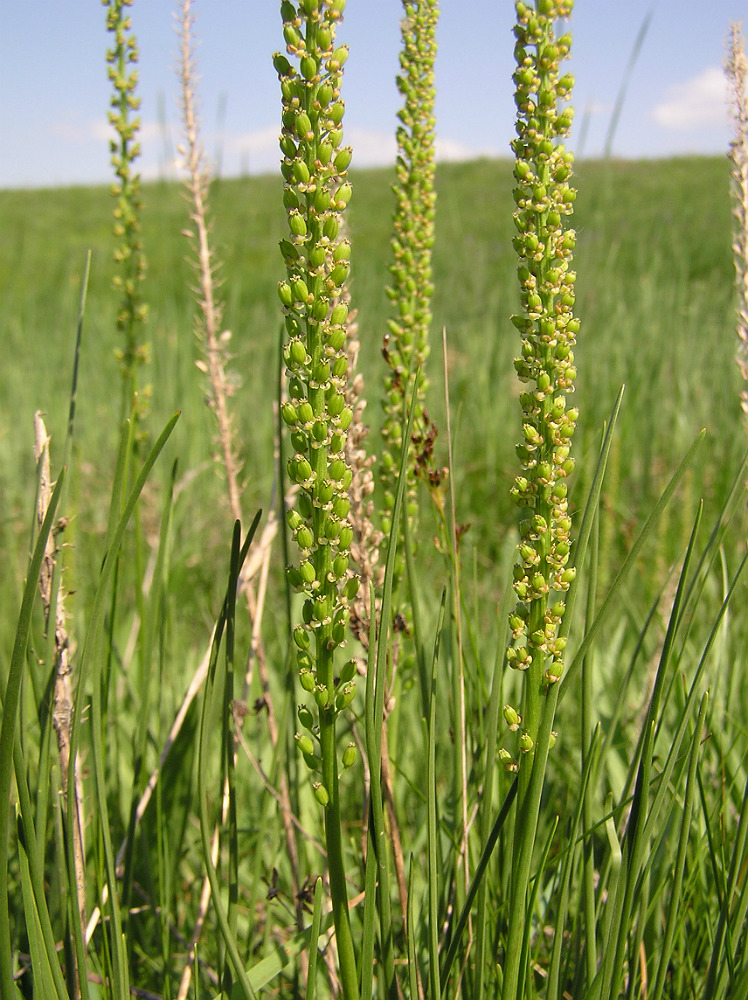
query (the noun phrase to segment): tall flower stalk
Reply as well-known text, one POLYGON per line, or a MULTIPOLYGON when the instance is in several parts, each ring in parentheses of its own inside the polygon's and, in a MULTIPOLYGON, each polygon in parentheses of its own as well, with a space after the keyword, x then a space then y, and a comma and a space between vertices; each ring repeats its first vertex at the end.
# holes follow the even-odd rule
MULTIPOLYGON (((288 570, 291 581, 304 597, 301 623, 293 630, 302 687, 313 697, 312 706, 299 711, 303 731, 297 734, 298 747, 314 775, 314 794, 324 809, 330 887, 343 993, 347 1000, 358 997, 358 981, 348 909, 341 831, 336 720, 354 697, 355 664, 352 660, 336 668, 337 653, 348 637, 349 603, 356 595, 359 580, 348 569, 353 532, 349 519, 351 470, 346 459, 346 436, 354 415, 345 398, 348 367, 346 323, 349 309, 342 292, 349 271, 350 243, 343 235, 343 212, 353 192, 346 178, 352 149, 342 146, 344 104, 340 96, 342 69, 348 54, 346 46, 336 47, 335 34, 346 0, 304 0, 280 4, 287 57, 277 53, 273 59, 282 88, 282 169, 289 233, 280 245, 288 276, 278 287, 284 311, 287 340, 284 353, 290 397, 282 409, 294 452, 288 463, 288 475, 298 487, 297 501, 287 520, 300 552, 300 563, 288 570)), ((342 755, 342 766, 353 764, 356 748, 349 745, 342 755)))
MULTIPOLYGON (((738 297, 738 320, 737 324, 738 346, 736 360, 743 379, 748 387, 748 94, 746 90, 748 75, 744 40, 740 24, 731 24, 725 68, 730 96, 730 105, 733 121, 733 136, 729 152, 731 163, 733 210, 735 225, 733 249, 738 297)), ((748 417, 748 388, 744 386, 740 395, 743 412, 748 417)))
POLYGON ((114 287, 122 294, 117 320, 117 327, 124 344, 116 351, 124 379, 123 410, 127 413, 138 390, 138 371, 149 359, 149 346, 140 341, 140 331, 146 321, 147 307, 142 301, 141 287, 146 271, 146 263, 140 236, 140 216, 142 205, 139 174, 132 168, 141 152, 137 136, 141 121, 132 115, 139 109, 140 100, 135 94, 138 78, 137 71, 130 68, 138 59, 137 44, 126 9, 132 5, 132 0, 102 0, 107 9, 107 30, 113 34, 113 47, 107 50, 108 75, 113 87, 108 118, 118 137, 110 142, 111 160, 117 179, 110 188, 115 200, 113 233, 120 242, 113 256, 121 271, 113 279, 114 287))
MULTIPOLYGON (((414 526, 417 510, 415 483, 417 473, 427 479, 433 471, 432 453, 435 431, 424 405, 427 383, 423 366, 429 354, 432 284, 432 249, 434 241, 435 195, 434 182, 435 168, 434 67, 437 47, 435 35, 439 12, 438 0, 403 0, 404 16, 401 23, 402 44, 397 85, 403 100, 397 131, 396 181, 393 186, 396 202, 393 225, 391 277, 392 283, 387 292, 394 308, 383 353, 388 366, 385 381, 382 469, 382 477, 385 488, 383 530, 388 537, 400 456, 402 430, 406 408, 411 398, 414 382, 418 382, 413 427, 415 448, 409 460, 407 517, 414 526)), ((401 575, 403 567, 400 559, 395 573, 401 575)))
POLYGON ((576 377, 573 350, 580 322, 573 317, 575 274, 571 266, 576 234, 564 226, 564 218, 572 213, 575 191, 569 184, 573 156, 562 145, 571 125, 572 110, 563 104, 570 96, 574 78, 560 74, 559 65, 570 53, 570 35, 555 36, 554 21, 570 16, 573 0, 538 0, 533 4, 517 2, 515 32, 517 137, 511 145, 515 154, 515 240, 522 311, 511 318, 522 336, 521 355, 514 362, 519 379, 527 388, 521 393, 522 439, 516 450, 522 467, 511 494, 527 516, 522 520, 514 574, 515 608, 510 616, 511 642, 506 654, 509 665, 523 674, 521 712, 507 704, 503 712, 509 727, 518 732, 519 764, 504 750, 505 767, 519 769, 511 914, 504 969, 504 1000, 513 1000, 523 994, 521 960, 528 881, 548 744, 538 747, 542 714, 555 708, 555 687, 563 672, 565 639, 560 630, 566 608, 564 596, 576 572, 569 564, 571 544, 566 482, 575 465, 569 451, 579 411, 566 405, 576 377))

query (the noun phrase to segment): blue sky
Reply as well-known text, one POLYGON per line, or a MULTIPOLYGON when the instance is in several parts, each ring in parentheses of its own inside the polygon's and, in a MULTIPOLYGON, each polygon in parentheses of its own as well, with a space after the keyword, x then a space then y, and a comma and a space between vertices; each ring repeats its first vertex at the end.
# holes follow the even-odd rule
MULTIPOLYGON (((721 68, 729 22, 748 18, 748 0, 576 0, 571 26, 574 40, 571 68, 576 77, 574 140, 578 153, 600 155, 639 29, 650 10, 651 22, 631 78, 613 144, 613 155, 634 157, 723 152, 730 138, 721 68)), ((97 0, 0 0, 0 188, 108 182, 107 112, 109 93, 104 52, 108 42, 105 9, 97 0)), ((225 175, 276 170, 279 94, 270 54, 283 46, 276 0, 193 0, 197 26, 203 132, 206 149, 225 175)), ((513 133, 511 0, 442 0, 439 32, 437 124, 439 156, 452 159, 507 154, 513 133)), ((346 141, 354 146, 354 167, 390 162, 393 158, 395 117, 399 102, 395 85, 401 0, 349 0, 338 39, 351 45, 344 81, 346 141)), ((143 155, 139 165, 144 177, 175 176, 174 147, 179 138, 174 18, 177 0, 135 0, 131 14, 141 53, 140 80, 143 155)))

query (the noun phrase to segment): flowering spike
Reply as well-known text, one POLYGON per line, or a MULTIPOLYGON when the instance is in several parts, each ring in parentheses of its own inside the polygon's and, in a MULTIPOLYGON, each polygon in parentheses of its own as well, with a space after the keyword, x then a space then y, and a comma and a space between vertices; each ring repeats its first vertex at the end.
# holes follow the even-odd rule
MULTIPOLYGON (((528 688, 536 690, 561 678, 565 641, 558 635, 564 612, 564 600, 552 600, 551 593, 564 595, 575 575, 569 563, 571 548, 566 481, 573 469, 570 447, 579 411, 566 405, 566 396, 573 391, 576 376, 573 351, 580 322, 572 314, 576 276, 571 266, 575 231, 564 228, 564 220, 572 213, 575 193, 570 183, 573 156, 564 146, 573 113, 566 103, 574 83, 571 74, 559 75, 559 63, 569 52, 569 37, 554 37, 554 22, 570 13, 570 0, 538 0, 537 4, 517 3, 515 89, 518 114, 517 137, 511 145, 515 154, 515 248, 519 258, 518 271, 521 312, 511 319, 522 335, 521 353, 514 366, 526 389, 521 393, 522 439, 517 451, 522 468, 510 492, 518 505, 528 511, 518 546, 513 584, 518 603, 510 616, 512 636, 507 658, 511 666, 528 672, 528 688)), ((527 730, 520 739, 521 750, 531 753, 537 734, 538 710, 525 708, 527 730)))

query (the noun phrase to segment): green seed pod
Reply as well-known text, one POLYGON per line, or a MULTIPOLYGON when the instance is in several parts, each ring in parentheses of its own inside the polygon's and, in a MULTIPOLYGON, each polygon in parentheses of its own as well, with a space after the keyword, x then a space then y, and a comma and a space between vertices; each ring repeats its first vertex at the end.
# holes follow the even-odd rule
POLYGON ((518 766, 509 753, 505 748, 500 748, 498 752, 499 759, 505 772, 515 772, 518 770, 518 766))
POLYGON ((338 711, 343 711, 351 704, 355 696, 355 685, 351 683, 345 685, 341 692, 337 695, 336 702, 336 707, 338 711))
MULTIPOLYGON (((312 406, 308 401, 304 401, 299 405, 298 410, 299 420, 305 424, 310 423, 314 418, 314 412, 312 406)), ((305 356, 306 358, 306 351, 305 356)))
POLYGON ((298 625, 294 630, 293 635, 294 640, 297 646, 301 650, 307 650, 310 644, 309 637, 305 629, 298 625))
POLYGON ((341 529, 338 539, 338 547, 340 551, 347 551, 351 545, 353 537, 353 532, 351 527, 345 524, 341 529))
POLYGON ((337 327, 330 330, 328 341, 328 345, 332 351, 336 352, 340 351, 343 347, 347 338, 345 330, 343 327, 337 327))
POLYGON ((296 733, 294 738, 300 751, 304 754, 314 754, 315 746, 310 737, 305 734, 296 733))
POLYGON ((300 673, 300 682, 304 690, 310 693, 315 690, 316 683, 312 671, 308 670, 302 670, 300 673))
POLYGON ((309 117, 305 112, 301 112, 296 119, 295 127, 295 131, 299 138, 303 140, 306 140, 313 137, 313 131, 311 122, 309 117))
POLYGON ((345 106, 344 101, 339 100, 329 108, 327 113, 330 120, 333 124, 335 126, 339 125, 344 116, 345 106))
POLYGON ((273 65, 279 76, 288 77, 292 71, 291 65, 288 59, 277 51, 272 58, 273 65))
POLYGON ((315 797, 320 805, 326 807, 329 802, 329 795, 324 785, 319 782, 315 782, 312 787, 313 787, 315 797))
POLYGON ((339 301, 333 308, 330 319, 331 324, 336 325, 341 325, 346 322, 348 315, 348 305, 339 301))
MULTIPOLYGON (((321 109, 326 109, 335 94, 332 86, 328 84, 321 84, 317 91, 317 100, 321 109)), ((324 46, 320 40, 320 36, 322 33, 322 28, 318 32, 318 43, 321 48, 326 48, 330 46, 324 46)), ((329 32, 325 32, 329 37, 329 32)))
POLYGON ((305 80, 310 81, 314 78, 317 72, 317 63, 314 57, 310 55, 305 55, 300 62, 300 71, 305 80))
POLYGON ((307 235, 307 226, 303 217, 297 212, 293 212, 289 217, 289 227, 294 236, 299 237, 303 237, 307 235))
MULTIPOLYGON (((296 537, 296 542, 300 548, 306 550, 311 549, 314 539, 311 529, 307 525, 303 525, 298 531, 296 537)), ((307 582, 311 583, 314 578, 312 576, 312 580, 308 580, 307 582)))
POLYGON ((313 732, 315 725, 314 718, 307 706, 302 704, 298 706, 297 715, 301 725, 310 732, 313 732))
MULTIPOLYGON (((293 165, 292 172, 295 181, 300 184, 308 184, 311 176, 309 168, 303 160, 296 160, 293 165)), ((302 234, 294 234, 297 235, 304 235, 306 231, 302 234)))
POLYGON ((349 147, 345 147, 339 151, 335 158, 335 162, 334 163, 336 171, 340 174, 344 173, 348 168, 352 159, 352 149, 349 147))
POLYGON ((503 712, 504 718, 511 731, 516 731, 521 723, 521 716, 516 711, 516 710, 509 705, 503 705, 503 712))
POLYGON ((317 755, 304 753, 303 756, 306 765, 312 773, 321 770, 321 759, 317 755))
POLYGON ((357 756, 357 750, 355 744, 351 742, 345 748, 342 755, 342 763, 344 768, 350 768, 355 763, 357 756))
MULTIPOLYGON (((305 560, 300 563, 297 573, 298 572, 304 585, 309 586, 315 583, 316 575, 313 563, 309 560, 305 560)), ((311 546, 300 546, 304 548, 308 548, 311 546)), ((304 527, 303 531, 308 531, 308 529, 304 527)))
POLYGON ((340 414, 340 427, 344 430, 348 429, 352 421, 353 417, 353 411, 349 408, 344 408, 340 414))
POLYGON ((287 425, 293 427, 298 423, 298 414, 296 408, 289 402, 285 402, 281 408, 281 414, 284 421, 287 425))
POLYGON ((278 286, 278 295, 283 306, 288 308, 293 305, 293 294, 290 285, 286 282, 280 282, 278 286))
POLYGON ((335 191, 335 202, 341 207, 346 207, 352 196, 352 188, 350 184, 344 183, 335 191))
POLYGON ((349 683, 357 674, 356 662, 353 660, 348 660, 343 666, 340 677, 342 683, 349 683))
POLYGON ((347 46, 340 46, 334 51, 330 65, 332 69, 334 64, 337 68, 341 68, 347 60, 349 52, 347 46))
POLYGON ((333 502, 333 513, 335 517, 342 521, 346 518, 350 510, 350 500, 344 496, 338 496, 333 502))
POLYGON ((342 480, 346 470, 346 466, 344 460, 337 459, 331 463, 329 469, 329 478, 335 482, 339 482, 342 480))
POLYGON ((338 621, 333 624, 332 633, 332 640, 334 644, 339 645, 345 641, 347 633, 346 621, 338 621))
POLYGON ((343 393, 338 392, 336 391, 327 401, 327 412, 333 417, 340 416, 345 408, 345 399, 343 393))
POLYGON ((338 580, 342 579, 345 575, 348 569, 349 559, 347 555, 343 554, 338 554, 333 561, 332 572, 335 579, 338 580))
MULTIPOLYGON (((287 133, 281 137, 279 144, 281 151, 286 158, 293 160, 297 154, 297 148, 292 138, 287 133)), ((296 205, 286 206, 287 207, 298 207, 298 200, 296 200, 296 205)))
POLYGON ((332 215, 325 220, 323 227, 323 234, 328 240, 332 241, 336 239, 339 231, 339 224, 338 219, 332 215))
POLYGON ((301 40, 298 33, 292 24, 285 24, 283 30, 283 36, 289 48, 294 49, 298 47, 301 40))
POLYGON ((527 753, 532 750, 534 746, 534 742, 527 732, 522 732, 519 738, 519 746, 522 753, 527 753))

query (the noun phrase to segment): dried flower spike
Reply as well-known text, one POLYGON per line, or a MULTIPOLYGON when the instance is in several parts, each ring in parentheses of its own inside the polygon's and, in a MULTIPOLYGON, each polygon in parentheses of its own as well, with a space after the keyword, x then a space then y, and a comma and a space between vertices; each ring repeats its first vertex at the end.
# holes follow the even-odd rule
MULTIPOLYGON (((729 152, 731 163, 733 210, 735 225, 733 249, 738 297, 738 320, 737 324, 738 346, 736 360, 743 379, 748 387, 748 96, 746 89, 748 77, 744 38, 739 24, 731 24, 725 68, 730 96, 730 105, 733 121, 733 137, 729 152)), ((740 394, 742 410, 748 416, 748 388, 744 387, 740 394)))

